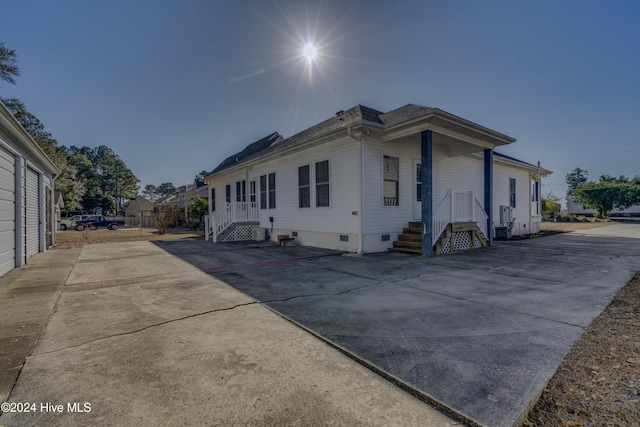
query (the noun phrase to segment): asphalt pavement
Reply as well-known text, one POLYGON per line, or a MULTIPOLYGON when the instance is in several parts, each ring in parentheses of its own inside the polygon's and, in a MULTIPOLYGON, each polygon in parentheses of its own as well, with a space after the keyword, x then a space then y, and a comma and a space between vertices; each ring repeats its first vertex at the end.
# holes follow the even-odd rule
POLYGON ((392 253, 351 256, 317 248, 283 247, 264 242, 222 244, 193 240, 88 245, 80 249, 56 249, 34 257, 30 265, 0 278, 0 323, 0 360, 11 375, 0 375, 0 389, 11 403, 34 403, 34 411, 0 415, 0 425, 323 425, 456 425, 455 419, 468 425, 510 426, 520 422, 575 341, 640 267, 640 224, 625 224, 528 240, 497 242, 494 247, 428 258, 392 253))
POLYGON ((157 242, 161 247, 244 292, 357 359, 377 372, 435 406, 441 407, 470 424, 509 426, 520 423, 573 344, 640 267, 640 224, 622 224, 576 233, 569 233, 535 239, 501 242, 490 248, 428 258, 391 253, 372 254, 360 257, 333 255, 330 251, 302 248, 274 248, 257 245, 210 245, 205 242, 157 242))

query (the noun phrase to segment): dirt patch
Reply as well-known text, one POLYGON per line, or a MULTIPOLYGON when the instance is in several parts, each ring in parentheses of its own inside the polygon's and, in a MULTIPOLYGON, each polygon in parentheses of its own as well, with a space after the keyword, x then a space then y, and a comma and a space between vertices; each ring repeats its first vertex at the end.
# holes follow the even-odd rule
POLYGON ((110 230, 104 229, 92 230, 86 229, 81 232, 73 230, 56 232, 56 246, 81 246, 87 244, 117 242, 141 241, 156 240, 169 240, 189 238, 203 238, 203 234, 191 231, 185 231, 181 229, 170 230, 161 236, 156 228, 121 228, 117 230, 110 230))
POLYGON ((622 289, 608 307, 588 328, 563 361, 524 423, 525 426, 623 426, 640 425, 640 271, 634 278, 622 289))

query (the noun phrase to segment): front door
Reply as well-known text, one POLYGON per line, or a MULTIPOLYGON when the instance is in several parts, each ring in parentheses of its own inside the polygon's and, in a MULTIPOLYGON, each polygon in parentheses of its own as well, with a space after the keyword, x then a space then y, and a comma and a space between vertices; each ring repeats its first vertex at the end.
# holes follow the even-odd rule
POLYGON ((414 188, 413 201, 413 214, 415 220, 422 220, 422 211, 421 192, 422 188, 421 177, 421 166, 420 161, 414 160, 414 173, 413 175, 414 179, 414 183, 413 190, 414 188))

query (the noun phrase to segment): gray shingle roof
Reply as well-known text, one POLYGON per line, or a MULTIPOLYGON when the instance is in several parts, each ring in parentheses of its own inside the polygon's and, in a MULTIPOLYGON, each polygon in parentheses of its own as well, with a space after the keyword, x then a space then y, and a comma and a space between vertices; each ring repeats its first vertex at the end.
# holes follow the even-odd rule
POLYGON ((360 124, 367 124, 382 127, 387 127, 413 119, 440 110, 433 108, 412 104, 408 104, 389 112, 384 113, 369 107, 358 105, 344 111, 340 111, 326 120, 300 132, 288 138, 284 139, 276 132, 248 146, 242 151, 231 156, 224 160, 217 168, 213 170, 212 174, 219 172, 237 164, 261 157, 299 145, 321 136, 339 128, 345 128, 360 124), (277 137, 279 142, 273 143, 272 138, 277 137))
POLYGON ((241 151, 227 158, 216 167, 211 173, 215 173, 241 162, 248 157, 269 147, 274 144, 279 142, 282 138, 278 132, 274 132, 263 138, 255 142, 250 144, 241 151))
POLYGON ((281 136, 276 132, 261 140, 251 144, 242 151, 227 158, 217 167, 211 172, 214 174, 237 164, 300 144, 335 129, 365 122, 373 123, 380 125, 384 123, 379 119, 383 113, 374 109, 360 105, 356 105, 348 110, 339 112, 332 117, 301 132, 279 142, 275 144, 266 142, 274 135, 281 136))
POLYGON ((388 126, 417 117, 426 113, 433 108, 412 104, 407 104, 407 105, 383 114, 380 117, 381 122, 388 126))

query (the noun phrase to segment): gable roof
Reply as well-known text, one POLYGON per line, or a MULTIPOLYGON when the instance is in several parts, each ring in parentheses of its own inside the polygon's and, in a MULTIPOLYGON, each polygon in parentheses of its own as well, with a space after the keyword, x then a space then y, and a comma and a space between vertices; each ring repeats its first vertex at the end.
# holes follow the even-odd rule
POLYGON ((241 151, 227 158, 216 167, 210 174, 213 174, 240 162, 253 154, 263 150, 281 141, 283 138, 278 132, 274 132, 263 138, 255 142, 250 144, 241 151))

